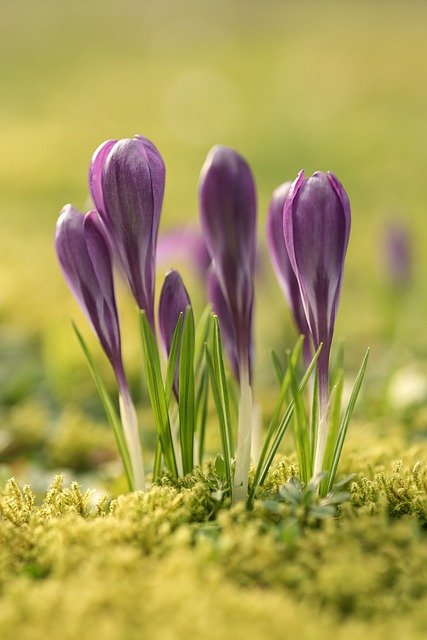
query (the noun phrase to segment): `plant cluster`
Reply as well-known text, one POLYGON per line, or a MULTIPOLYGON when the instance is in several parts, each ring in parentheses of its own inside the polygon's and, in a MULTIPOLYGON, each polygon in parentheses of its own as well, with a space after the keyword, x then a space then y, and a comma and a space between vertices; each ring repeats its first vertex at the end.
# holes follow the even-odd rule
POLYGON ((145 372, 158 440, 153 467, 154 480, 165 470, 174 478, 190 473, 204 458, 207 415, 210 393, 216 410, 221 441, 225 491, 234 502, 246 501, 250 507, 264 481, 289 424, 293 424, 302 485, 315 487, 323 498, 332 491, 344 440, 366 367, 365 356, 345 412, 341 410, 343 386, 342 362, 331 379, 329 360, 350 229, 350 204, 343 186, 333 174, 318 172, 306 179, 302 170, 293 183, 285 183, 274 192, 269 207, 267 235, 272 263, 301 335, 293 351, 287 353, 285 364, 273 353, 273 360, 280 388, 259 456, 254 455, 252 440, 254 425, 253 388, 253 322, 257 213, 255 181, 248 163, 233 149, 216 145, 209 153, 201 173, 199 188, 200 218, 209 266, 205 272, 209 304, 196 327, 189 295, 179 273, 173 269, 166 274, 156 315, 154 291, 157 238, 165 183, 165 167, 161 155, 151 141, 139 135, 131 139, 108 140, 96 150, 89 169, 89 188, 95 208, 83 215, 70 205, 64 207, 57 223, 55 245, 65 279, 86 314, 113 369, 119 393, 120 418, 105 387, 81 333, 74 327, 111 423, 131 490, 145 488, 145 471, 137 417, 125 373, 121 345, 121 331, 114 290, 113 261, 117 264, 139 308, 140 331, 145 372), (237 426, 233 422, 232 397, 237 386, 237 426), (249 487, 251 453, 255 472, 249 487), (227 377, 224 352, 230 365, 231 375, 227 377))

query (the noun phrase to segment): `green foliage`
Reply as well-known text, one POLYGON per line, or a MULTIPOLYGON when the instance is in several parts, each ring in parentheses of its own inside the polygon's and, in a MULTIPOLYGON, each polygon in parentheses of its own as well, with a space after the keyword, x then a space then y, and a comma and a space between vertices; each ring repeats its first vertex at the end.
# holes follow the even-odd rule
POLYGON ((100 398, 105 410, 109 422, 115 437, 118 450, 128 482, 129 488, 133 489, 133 477, 132 466, 130 461, 129 452, 125 440, 123 428, 119 417, 109 394, 86 342, 74 322, 72 324, 76 336, 85 357, 88 367, 96 386, 100 398))
MULTIPOLYGON (((142 342, 145 370, 147 378, 147 382, 157 435, 161 443, 162 453, 168 470, 175 476, 177 475, 177 467, 169 415, 169 410, 165 387, 163 381, 158 350, 156 342, 144 311, 141 311, 140 316, 141 340, 142 342)), ((170 368, 174 374, 175 369, 170 368)), ((169 377, 171 380, 172 373, 169 377)))

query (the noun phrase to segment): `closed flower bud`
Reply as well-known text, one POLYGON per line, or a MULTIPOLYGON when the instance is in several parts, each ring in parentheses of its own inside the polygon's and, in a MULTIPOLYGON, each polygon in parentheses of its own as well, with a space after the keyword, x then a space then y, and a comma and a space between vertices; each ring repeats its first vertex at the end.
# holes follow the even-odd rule
POLYGON ((283 231, 283 211, 285 200, 291 186, 291 182, 285 182, 274 191, 269 206, 266 229, 268 246, 271 260, 276 276, 286 300, 292 312, 296 326, 300 334, 304 336, 304 358, 307 366, 311 359, 311 342, 310 332, 305 314, 300 292, 299 285, 289 258, 283 231))
POLYGON ((94 153, 89 172, 89 186, 93 200, 107 232, 114 254, 140 309, 145 310, 148 319, 154 331, 154 289, 156 244, 165 183, 165 169, 163 161, 155 146, 147 139, 138 135, 131 139, 105 141, 94 153))

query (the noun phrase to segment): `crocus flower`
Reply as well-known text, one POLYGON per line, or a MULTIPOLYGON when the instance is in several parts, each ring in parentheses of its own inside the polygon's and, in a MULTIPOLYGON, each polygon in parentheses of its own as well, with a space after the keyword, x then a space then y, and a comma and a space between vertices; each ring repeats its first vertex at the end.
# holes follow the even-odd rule
POLYGON ((109 245, 96 211, 90 211, 84 216, 71 205, 65 205, 57 222, 55 238, 55 248, 66 282, 88 319, 99 340, 102 347, 113 368, 118 384, 123 427, 133 467, 135 488, 144 488, 144 476, 141 450, 138 433, 135 410, 131 399, 122 361, 120 330, 114 290, 111 259, 109 245))
POLYGON ((283 232, 283 210, 285 201, 292 183, 288 181, 279 186, 273 193, 269 206, 266 229, 267 241, 271 260, 276 276, 286 300, 292 312, 299 333, 304 336, 304 359, 307 366, 310 362, 312 355, 310 332, 305 314, 300 292, 299 285, 289 258, 283 232))
MULTIPOLYGON (((317 172, 306 180, 302 170, 289 190, 284 206, 283 223, 284 235, 289 257, 297 279, 306 316, 311 333, 315 350, 323 342, 323 346, 318 362, 319 396, 319 417, 324 418, 329 395, 329 358, 336 314, 340 295, 344 263, 349 237, 351 220, 348 196, 338 179, 331 173, 317 172)), ((328 426, 324 424, 318 437, 314 469, 315 474, 321 470, 328 426)))
POLYGON ((165 184, 165 169, 163 160, 153 143, 138 134, 133 139, 111 140, 105 142, 94 152, 89 171, 89 186, 93 201, 104 225, 115 256, 140 309, 144 309, 154 332, 154 299, 155 255, 159 223, 165 184))
POLYGON ((157 265, 164 265, 168 268, 177 261, 191 265, 196 273, 204 281, 211 262, 211 259, 202 234, 197 228, 190 226, 173 229, 164 234, 160 234, 158 240, 156 256, 157 265))
POLYGON ((213 261, 212 267, 222 298, 218 306, 219 297, 216 302, 218 310, 225 307, 228 311, 224 324, 230 320, 234 329, 238 366, 240 390, 238 432, 233 497, 234 501, 245 500, 247 492, 252 432, 252 398, 251 381, 252 359, 252 324, 254 293, 253 281, 256 249, 256 196, 253 176, 247 163, 235 150, 221 146, 216 146, 209 153, 202 170, 200 181, 200 206, 202 227, 207 247, 213 261))
POLYGON ((200 184, 200 204, 202 228, 208 250, 213 261, 213 268, 220 288, 229 308, 235 330, 240 372, 245 369, 251 378, 251 334, 254 292, 253 281, 256 247, 256 198, 255 187, 251 171, 245 160, 234 150, 217 145, 209 153, 201 173, 200 184))
POLYGON ((384 230, 383 245, 386 274, 391 284, 398 290, 404 291, 407 288, 411 278, 411 271, 412 253, 411 240, 408 228, 401 222, 394 221, 388 223, 384 230))
MULTIPOLYGON (((184 285, 180 274, 175 270, 170 270, 166 275, 161 292, 158 311, 158 317, 159 331, 162 344, 166 357, 169 357, 174 333, 181 313, 185 315, 187 309, 191 304, 188 293, 184 285)), ((174 386, 175 395, 178 396, 178 365, 177 368, 174 386)))

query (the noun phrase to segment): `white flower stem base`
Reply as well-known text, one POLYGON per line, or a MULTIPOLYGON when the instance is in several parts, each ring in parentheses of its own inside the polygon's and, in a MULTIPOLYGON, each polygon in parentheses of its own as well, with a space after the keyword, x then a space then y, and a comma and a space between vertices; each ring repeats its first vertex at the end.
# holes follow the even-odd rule
POLYGON ((125 438, 129 453, 133 474, 134 486, 134 490, 138 490, 145 489, 145 478, 142 451, 138 430, 138 423, 135 408, 129 394, 128 389, 120 392, 119 397, 120 415, 125 438))
POLYGON ((322 472, 323 468, 324 455, 327 441, 330 419, 330 414, 328 404, 328 396, 327 387, 322 389, 319 388, 319 422, 317 431, 316 446, 313 469, 313 477, 315 477, 322 472))
POLYGON ((240 390, 237 445, 235 470, 233 488, 233 503, 244 501, 247 497, 251 450, 252 424, 253 415, 252 404, 252 391, 249 379, 249 372, 246 367, 241 369, 240 376, 240 390))

